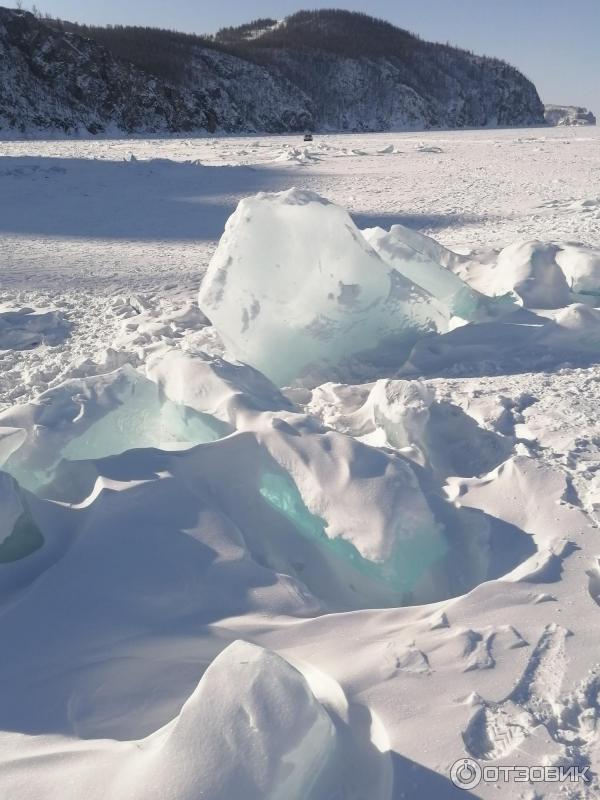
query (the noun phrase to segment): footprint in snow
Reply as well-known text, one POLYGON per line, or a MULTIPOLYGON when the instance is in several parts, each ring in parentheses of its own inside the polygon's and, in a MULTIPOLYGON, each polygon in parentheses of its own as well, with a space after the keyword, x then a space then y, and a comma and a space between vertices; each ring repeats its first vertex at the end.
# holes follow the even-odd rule
POLYGON ((514 750, 540 725, 544 727, 552 739, 565 747, 565 754, 579 764, 588 761, 585 751, 590 742, 595 743, 600 709, 598 697, 600 690, 600 668, 594 670, 572 695, 563 696, 561 692, 566 663, 566 641, 571 632, 555 623, 547 626, 538 642, 518 683, 505 700, 495 703, 483 701, 469 722, 463 734, 463 740, 469 753, 477 759, 494 760, 502 758, 514 750))
POLYGON ((400 673, 423 674, 431 674, 431 669, 427 655, 416 647, 414 643, 403 646, 398 646, 391 642, 386 647, 382 662, 382 671, 385 678, 390 678, 400 673))

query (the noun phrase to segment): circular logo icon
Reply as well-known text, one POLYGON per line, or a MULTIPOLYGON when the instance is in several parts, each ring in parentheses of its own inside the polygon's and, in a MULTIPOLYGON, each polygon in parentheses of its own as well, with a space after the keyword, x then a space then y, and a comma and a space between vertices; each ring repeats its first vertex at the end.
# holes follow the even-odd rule
POLYGON ((480 783, 482 776, 482 769, 478 762, 470 758, 463 758, 456 761, 452 766, 450 772, 450 777, 453 784, 458 788, 464 790, 469 790, 474 788, 480 783))

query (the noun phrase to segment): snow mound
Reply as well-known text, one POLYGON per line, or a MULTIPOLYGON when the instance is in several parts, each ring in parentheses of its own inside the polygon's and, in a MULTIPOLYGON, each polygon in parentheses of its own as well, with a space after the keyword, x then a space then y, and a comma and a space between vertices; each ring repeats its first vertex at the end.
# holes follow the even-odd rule
POLYGON ((438 374, 454 375, 493 374, 554 368, 563 363, 589 364, 597 361, 600 344, 600 311, 578 302, 564 308, 545 312, 544 316, 522 308, 500 320, 463 326, 444 335, 430 337, 417 342, 409 358, 399 372, 404 377, 438 374))
MULTIPOLYGON (((430 255, 437 254, 437 260, 462 277, 474 287, 488 294, 513 293, 526 308, 559 309, 578 299, 578 295, 600 295, 600 249, 576 242, 562 241, 544 242, 536 240, 514 242, 497 253, 491 251, 475 254, 472 259, 462 256, 446 255, 433 249, 435 243, 427 245, 426 252, 430 255)), ((416 246, 414 242, 409 240, 412 246, 416 246)))
POLYGON ((582 303, 575 303, 559 310, 556 314, 555 320, 560 329, 566 332, 570 332, 585 335, 588 339, 587 344, 597 345, 600 340, 600 309, 591 307, 582 303))
POLYGON ((314 152, 307 148, 290 147, 283 150, 274 160, 277 161, 292 162, 304 165, 313 163, 319 160, 314 152))
POLYGON ((563 272, 570 287, 573 292, 581 294, 600 295, 600 249, 588 247, 578 243, 562 243, 558 243, 559 250, 556 255, 556 261, 563 272))
POLYGON ((211 800, 280 800, 287 798, 310 798, 314 800, 326 800, 332 796, 332 770, 336 755, 336 734, 333 722, 321 704, 316 700, 303 676, 281 657, 260 647, 238 640, 229 645, 210 665, 195 691, 184 705, 178 717, 164 728, 140 743, 141 752, 119 782, 120 796, 138 800, 163 800, 166 796, 184 800, 195 800, 199 797, 211 800))
POLYGON ((29 349, 44 344, 53 346, 61 343, 68 335, 70 327, 57 310, 27 307, 15 308, 0 304, 0 350, 18 350, 29 349))
POLYGON ((201 352, 190 354, 174 351, 150 360, 147 366, 147 376, 157 384, 161 395, 174 403, 236 427, 238 423, 238 414, 244 411, 253 412, 292 410, 293 406, 263 374, 244 364, 232 364, 218 357, 201 352))
POLYGON ((490 276, 490 289, 497 293, 512 291, 519 297, 523 305, 529 308, 560 308, 568 305, 571 300, 570 290, 563 272, 555 260, 559 249, 556 245, 535 240, 524 242, 515 242, 501 251, 490 276))
POLYGON ((447 329, 448 314, 434 298, 385 264, 357 229, 347 212, 312 192, 294 189, 276 194, 261 193, 241 201, 229 220, 200 289, 199 306, 212 322, 226 344, 228 356, 254 366, 280 386, 306 375, 347 364, 353 359, 381 365, 392 359, 398 364, 418 337, 425 333, 447 329))
POLYGON ((444 152, 443 148, 438 146, 430 145, 415 145, 415 150, 418 152, 425 153, 440 154, 444 152))
POLYGON ((376 154, 379 155, 397 154, 401 154, 404 152, 395 145, 391 143, 390 144, 382 148, 376 150, 376 154))
MULTIPOLYGON (((433 590, 430 572, 447 550, 442 531, 409 463, 322 427, 296 410, 278 390, 250 367, 232 365, 211 357, 173 353, 149 365, 150 380, 128 366, 103 376, 70 381, 42 395, 37 401, 0 414, 6 462, 3 468, 37 495, 80 505, 104 503, 98 492, 113 481, 109 457, 135 450, 130 465, 116 470, 132 484, 150 480, 146 466, 150 447, 168 452, 186 450, 198 454, 187 467, 189 482, 208 481, 213 486, 210 505, 216 515, 236 519, 249 551, 260 564, 269 563, 291 575, 296 571, 293 564, 303 564, 301 576, 313 593, 334 603, 387 603, 410 592, 426 597, 433 590), (198 453, 198 444, 213 443, 237 429, 241 435, 222 439, 224 447, 198 453), (288 528, 290 543, 284 545, 282 529, 288 528)), ((199 499, 187 498, 193 509, 199 499)))
POLYGON ((459 258, 428 237, 397 224, 387 232, 381 228, 375 228, 362 231, 367 240, 385 262, 406 278, 427 291, 445 306, 451 315, 463 320, 474 321, 495 317, 514 308, 515 304, 510 295, 506 294, 498 298, 490 298, 472 288, 446 267, 452 262, 452 257, 459 258))
POLYGON ((415 463, 431 469, 443 478, 449 475, 473 475, 488 471, 509 457, 513 447, 510 439, 478 427, 474 420, 455 405, 437 399, 432 388, 417 380, 382 380, 358 387, 326 384, 314 390, 309 406, 312 413, 321 417, 325 423, 372 446, 394 448, 415 463))
MULTIPOLYGON (((231 535, 246 555, 250 580, 253 568, 283 573, 305 587, 300 595, 333 609, 425 602, 454 596, 488 576, 487 567, 478 567, 477 546, 454 540, 454 522, 415 467, 415 463, 445 474, 469 474, 466 464, 477 472, 495 465, 504 451, 496 447, 496 461, 471 456, 483 443, 471 418, 457 419, 452 409, 433 402, 433 396, 418 384, 382 381, 375 385, 359 410, 336 422, 337 430, 329 430, 291 404, 268 380, 246 365, 232 365, 218 358, 174 352, 148 364, 149 379, 127 366, 108 375, 69 381, 29 404, 0 415, 0 441, 6 460, 4 468, 38 497, 92 510, 105 528, 115 511, 104 490, 116 491, 122 499, 116 528, 144 529, 155 495, 166 509, 178 508, 190 519, 205 518, 198 535, 215 550, 229 551, 231 535), (145 501, 127 501, 130 486, 145 494, 145 501), (210 519, 228 521, 212 530, 210 519), (467 566, 459 572, 453 568, 457 559, 467 566), (465 438, 475 442, 472 448, 460 444, 465 438)), ((475 521, 475 539, 485 551, 489 535, 485 520, 475 521)), ((177 530, 175 518, 166 525, 165 536, 177 530)))

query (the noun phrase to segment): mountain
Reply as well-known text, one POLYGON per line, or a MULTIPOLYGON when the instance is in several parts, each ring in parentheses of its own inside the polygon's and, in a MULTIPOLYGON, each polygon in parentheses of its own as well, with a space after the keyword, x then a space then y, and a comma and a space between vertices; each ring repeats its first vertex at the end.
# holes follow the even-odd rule
POLYGON ((257 131, 280 132, 306 129, 364 131, 544 124, 544 110, 534 85, 509 64, 441 44, 431 44, 402 29, 363 14, 344 11, 301 11, 281 21, 262 19, 206 37, 140 27, 90 27, 37 17, 28 12, 0 8, 0 131, 125 132, 257 131))
POLYGON ((109 50, 94 41, 66 31, 59 31, 27 12, 0 8, 0 130, 54 130, 69 133, 84 129, 93 134, 112 129, 129 132, 147 130, 179 130, 210 129, 216 126, 212 102, 207 93, 183 91, 164 81, 158 81, 143 70, 126 61, 115 58, 109 50))
POLYGON ((596 125, 596 118, 593 113, 586 108, 574 106, 545 105, 545 119, 547 124, 555 126, 568 126, 591 125, 596 125))

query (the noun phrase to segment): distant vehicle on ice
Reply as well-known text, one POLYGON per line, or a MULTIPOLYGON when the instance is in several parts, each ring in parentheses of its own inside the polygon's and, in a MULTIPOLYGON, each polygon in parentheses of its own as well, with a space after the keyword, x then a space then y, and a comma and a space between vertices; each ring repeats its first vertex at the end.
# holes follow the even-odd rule
POLYGON ((307 132, 304 135, 304 142, 312 142, 313 140, 313 136, 311 133, 307 132))

